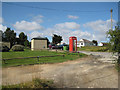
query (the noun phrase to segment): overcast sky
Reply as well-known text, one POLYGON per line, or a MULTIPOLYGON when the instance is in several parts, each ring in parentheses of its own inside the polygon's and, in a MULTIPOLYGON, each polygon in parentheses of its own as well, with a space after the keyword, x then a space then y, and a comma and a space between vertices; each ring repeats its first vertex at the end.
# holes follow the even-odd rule
POLYGON ((28 35, 28 39, 31 40, 31 38, 39 36, 48 37, 48 38, 51 42, 52 38, 52 34, 54 34, 61 35, 63 38, 63 42, 64 42, 68 43, 70 35, 71 36, 76 36, 78 40, 78 41, 83 38, 85 39, 92 40, 96 40, 100 42, 103 41, 107 41, 106 36, 106 32, 111 28, 110 15, 110 10, 112 7, 113 11, 113 24, 114 26, 118 19, 118 3, 116 2, 15 2, 17 3, 11 2, 3 2, 2 5, 2 17, 0 17, 0 22, 3 21, 3 22, 4 23, 0 24, 0 28, 1 30, 1 27, 4 32, 6 28, 9 27, 14 30, 17 34, 17 37, 21 31, 28 35))

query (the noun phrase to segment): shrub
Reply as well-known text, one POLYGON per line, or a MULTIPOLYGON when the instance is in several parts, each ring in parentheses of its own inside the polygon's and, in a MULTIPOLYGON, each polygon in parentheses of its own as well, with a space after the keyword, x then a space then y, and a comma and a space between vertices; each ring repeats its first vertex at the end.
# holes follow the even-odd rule
POLYGON ((9 52, 10 49, 5 45, 1 45, 3 46, 0 46, 0 53, 1 51, 4 52, 9 52))
POLYGON ((32 49, 29 47, 24 47, 24 49, 32 49))
POLYGON ((10 49, 13 51, 24 51, 24 46, 20 45, 15 45, 10 49))

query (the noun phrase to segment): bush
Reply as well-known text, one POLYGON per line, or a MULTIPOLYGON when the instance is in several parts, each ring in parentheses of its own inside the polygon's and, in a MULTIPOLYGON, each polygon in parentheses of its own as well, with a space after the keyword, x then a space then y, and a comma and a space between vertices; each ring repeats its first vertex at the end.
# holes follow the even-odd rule
POLYGON ((5 45, 1 45, 3 46, 0 46, 0 53, 1 51, 4 52, 9 52, 10 49, 5 45))
POLYGON ((10 49, 13 51, 24 51, 24 46, 20 45, 15 45, 10 49))
POLYGON ((24 47, 24 49, 32 49, 29 47, 24 47))

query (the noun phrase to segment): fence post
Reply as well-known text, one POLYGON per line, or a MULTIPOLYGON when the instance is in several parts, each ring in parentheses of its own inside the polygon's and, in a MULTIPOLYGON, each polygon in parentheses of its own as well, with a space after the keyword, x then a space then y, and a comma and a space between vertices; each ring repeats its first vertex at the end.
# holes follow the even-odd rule
POLYGON ((39 63, 39 56, 37 56, 37 59, 39 63))
POLYGON ((80 56, 79 53, 78 51, 78 56, 80 56))

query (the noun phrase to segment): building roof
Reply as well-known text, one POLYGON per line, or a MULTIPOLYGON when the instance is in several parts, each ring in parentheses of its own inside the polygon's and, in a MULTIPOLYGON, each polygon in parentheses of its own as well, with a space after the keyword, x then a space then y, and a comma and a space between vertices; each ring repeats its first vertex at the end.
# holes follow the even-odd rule
MULTIPOLYGON (((81 39, 85 42, 90 43, 91 43, 93 42, 86 39, 81 39)), ((78 41, 77 41, 79 43, 83 41, 78 41)))
POLYGON ((105 46, 109 44, 109 43, 100 42, 104 45, 102 46, 105 46))
POLYGON ((86 40, 88 39, 83 39, 84 43, 85 42, 91 43, 93 41, 86 40))
POLYGON ((47 37, 43 37, 37 36, 39 37, 32 38, 31 40, 35 39, 36 40, 47 40, 47 37))

